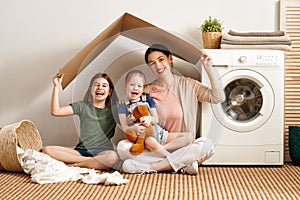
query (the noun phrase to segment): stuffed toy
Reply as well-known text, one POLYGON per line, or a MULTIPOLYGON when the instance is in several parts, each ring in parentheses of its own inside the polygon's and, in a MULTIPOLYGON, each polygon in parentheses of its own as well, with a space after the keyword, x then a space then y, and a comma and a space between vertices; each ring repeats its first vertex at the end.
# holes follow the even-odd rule
MULTIPOLYGON (((145 147, 145 141, 146 137, 149 137, 154 135, 154 130, 151 124, 150 126, 146 127, 144 131, 145 132, 138 133, 131 128, 128 128, 125 132, 125 138, 129 141, 134 143, 132 147, 131 147, 129 151, 134 154, 139 154, 143 152, 145 147)), ((132 115, 135 119, 135 123, 140 123, 139 119, 144 116, 150 116, 150 113, 146 105, 137 105, 134 109, 132 113, 132 115)))

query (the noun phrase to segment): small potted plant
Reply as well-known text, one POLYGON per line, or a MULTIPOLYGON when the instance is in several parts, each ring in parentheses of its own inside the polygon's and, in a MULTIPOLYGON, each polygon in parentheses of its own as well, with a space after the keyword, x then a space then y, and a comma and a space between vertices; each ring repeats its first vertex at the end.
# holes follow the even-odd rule
POLYGON ((222 35, 223 26, 221 21, 215 18, 213 19, 210 15, 209 18, 204 21, 201 26, 200 29, 202 32, 202 36, 204 48, 211 49, 217 49, 220 47, 220 43, 222 35))

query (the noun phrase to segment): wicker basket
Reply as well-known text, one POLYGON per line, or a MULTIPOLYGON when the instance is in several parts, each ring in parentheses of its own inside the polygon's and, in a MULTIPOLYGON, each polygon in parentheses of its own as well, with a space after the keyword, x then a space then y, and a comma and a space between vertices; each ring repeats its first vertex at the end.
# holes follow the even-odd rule
POLYGON ((18 172, 22 172, 23 170, 20 164, 17 154, 17 146, 24 150, 31 149, 39 151, 42 147, 42 141, 39 133, 35 125, 31 121, 27 120, 23 120, 19 122, 2 127, 0 133, 0 170, 13 171, 18 172))
POLYGON ((202 32, 202 36, 204 48, 207 49, 219 49, 220 47, 220 43, 222 36, 222 32, 202 32))

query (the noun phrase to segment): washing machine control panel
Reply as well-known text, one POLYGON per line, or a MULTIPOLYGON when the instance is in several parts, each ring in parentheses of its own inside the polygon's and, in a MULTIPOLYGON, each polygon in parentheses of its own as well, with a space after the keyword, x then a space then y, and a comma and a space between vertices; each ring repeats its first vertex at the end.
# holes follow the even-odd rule
POLYGON ((263 54, 259 54, 258 53, 257 58, 256 64, 259 65, 277 65, 281 64, 279 63, 279 59, 278 55, 273 55, 275 54, 269 55, 263 54))
POLYGON ((265 67, 284 66, 284 53, 283 51, 275 50, 241 50, 243 49, 237 50, 215 49, 210 49, 205 51, 212 57, 214 66, 223 68, 226 67, 260 67, 265 67))
POLYGON ((254 52, 250 51, 246 51, 248 52, 246 53, 242 51, 241 52, 237 52, 233 54, 233 64, 240 65, 262 66, 278 66, 282 65, 282 60, 283 56, 277 52, 276 53, 273 51, 258 51, 254 52))

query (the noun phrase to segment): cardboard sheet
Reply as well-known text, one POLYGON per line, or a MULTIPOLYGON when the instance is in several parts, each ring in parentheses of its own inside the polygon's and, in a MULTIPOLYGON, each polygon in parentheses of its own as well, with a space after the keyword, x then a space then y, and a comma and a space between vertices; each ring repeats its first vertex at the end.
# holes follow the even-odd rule
POLYGON ((155 43, 160 43, 166 45, 172 53, 173 55, 186 61, 193 64, 197 64, 200 58, 202 51, 184 40, 145 21, 130 14, 125 13, 110 25, 94 39, 88 44, 76 55, 67 63, 60 69, 59 73, 65 73, 62 85, 63 89, 74 79, 84 69, 119 36, 121 35, 149 46, 155 43))

